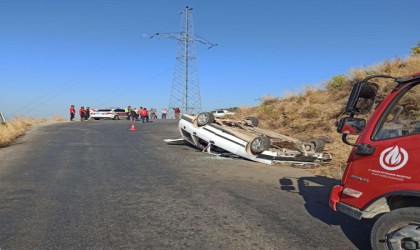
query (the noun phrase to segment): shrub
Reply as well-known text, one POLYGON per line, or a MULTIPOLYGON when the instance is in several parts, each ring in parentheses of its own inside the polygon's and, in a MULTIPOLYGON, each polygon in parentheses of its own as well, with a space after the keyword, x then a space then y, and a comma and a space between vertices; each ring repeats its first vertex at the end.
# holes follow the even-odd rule
POLYGON ((347 81, 347 77, 345 75, 341 74, 335 76, 328 82, 328 86, 334 89, 338 89, 345 85, 347 81))
POLYGON ((49 120, 43 119, 38 119, 23 117, 20 118, 15 118, 9 121, 4 124, 0 125, 0 147, 4 147, 9 145, 18 138, 24 135, 29 128, 33 125, 49 121, 61 121, 64 119, 57 117, 59 118, 54 118, 49 120))
POLYGON ((420 55, 420 40, 417 44, 417 46, 411 48, 411 55, 414 56, 420 55))
POLYGON ((302 117, 307 118, 317 118, 321 112, 317 109, 313 107, 309 107, 305 108, 302 112, 302 117))
POLYGON ((276 98, 275 98, 271 96, 266 96, 262 98, 262 105, 270 105, 275 103, 280 99, 276 98))

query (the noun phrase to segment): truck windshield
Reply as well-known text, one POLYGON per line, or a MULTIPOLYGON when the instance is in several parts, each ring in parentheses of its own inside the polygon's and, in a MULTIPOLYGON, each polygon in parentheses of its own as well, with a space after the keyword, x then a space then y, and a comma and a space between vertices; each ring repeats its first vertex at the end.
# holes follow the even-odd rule
POLYGON ((420 108, 418 100, 420 100, 420 85, 415 85, 401 96, 397 102, 394 101, 380 120, 381 122, 379 127, 373 137, 374 140, 382 140, 394 138, 416 134, 420 134, 420 108))

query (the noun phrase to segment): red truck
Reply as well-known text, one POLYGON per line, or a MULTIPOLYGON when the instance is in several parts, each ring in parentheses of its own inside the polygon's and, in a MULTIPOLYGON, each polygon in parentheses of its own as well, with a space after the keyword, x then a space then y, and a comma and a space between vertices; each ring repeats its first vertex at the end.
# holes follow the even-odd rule
POLYGON ((329 202, 331 208, 357 219, 376 219, 375 223, 372 229, 370 240, 373 249, 420 249, 420 101, 420 72, 403 78, 398 78, 385 75, 372 75, 354 85, 345 109, 346 117, 341 118, 337 124, 337 132, 341 133, 343 142, 353 147, 348 159, 346 168, 342 178, 341 185, 334 186, 331 191, 329 202), (356 118, 357 115, 369 116, 372 108, 378 101, 378 92, 379 86, 374 82, 376 78, 391 78, 396 85, 388 95, 381 100, 368 120, 361 118, 356 118), (350 135, 358 135, 357 139, 351 141, 350 135))

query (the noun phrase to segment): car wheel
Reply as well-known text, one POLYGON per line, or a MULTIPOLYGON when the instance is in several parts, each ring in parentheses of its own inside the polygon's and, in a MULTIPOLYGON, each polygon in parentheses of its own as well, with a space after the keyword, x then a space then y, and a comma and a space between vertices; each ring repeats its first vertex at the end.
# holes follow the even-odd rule
POLYGON ((120 120, 119 116, 117 115, 115 115, 113 119, 114 120, 120 120))
POLYGON ((313 147, 314 151, 318 153, 318 152, 322 152, 324 150, 325 146, 325 141, 321 139, 310 139, 308 143, 313 147))
POLYGON ((383 215, 377 220, 372 229, 371 236, 371 245, 373 249, 418 249, 420 245, 420 230, 418 229, 420 226, 420 207, 407 207, 403 208, 397 209, 383 215))
POLYGON ((259 119, 256 117, 245 117, 244 119, 247 124, 252 126, 254 127, 258 127, 259 125, 259 119))
POLYGON ((255 138, 250 142, 250 147, 251 153, 255 155, 261 153, 269 148, 271 144, 271 141, 269 137, 264 136, 260 136, 255 138))
POLYGON ((213 123, 215 118, 213 114, 208 112, 206 112, 198 114, 197 119, 197 125, 199 126, 203 126, 210 123, 213 123))

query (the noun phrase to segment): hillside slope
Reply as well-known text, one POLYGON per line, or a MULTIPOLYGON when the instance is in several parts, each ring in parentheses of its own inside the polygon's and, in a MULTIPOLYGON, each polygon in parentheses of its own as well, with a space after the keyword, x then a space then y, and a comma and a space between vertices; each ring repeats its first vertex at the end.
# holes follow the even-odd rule
MULTIPOLYGON (((291 95, 285 98, 267 97, 263 98, 261 105, 252 108, 242 107, 237 111, 237 117, 251 116, 255 116, 259 118, 261 123, 261 127, 273 130, 280 133, 304 140, 307 139, 322 136, 328 136, 332 142, 326 144, 326 150, 332 154, 333 160, 330 164, 313 169, 314 173, 335 178, 341 178, 349 152, 351 147, 344 144, 341 140, 341 136, 336 132, 335 124, 343 112, 350 90, 354 83, 370 75, 377 74, 383 74, 395 76, 406 76, 420 71, 420 56, 412 56, 405 59, 397 58, 393 60, 386 61, 380 64, 364 68, 352 69, 348 74, 335 76, 329 81, 325 83, 319 88, 306 87, 303 93, 291 95)), ((384 81, 376 81, 381 87, 378 96, 379 98, 389 93, 391 89, 396 85, 392 81, 386 80, 384 81)))

